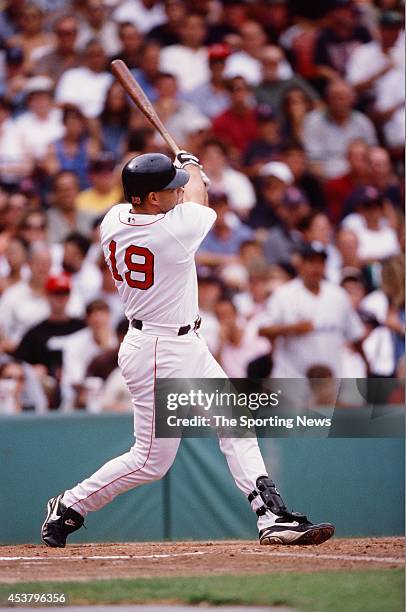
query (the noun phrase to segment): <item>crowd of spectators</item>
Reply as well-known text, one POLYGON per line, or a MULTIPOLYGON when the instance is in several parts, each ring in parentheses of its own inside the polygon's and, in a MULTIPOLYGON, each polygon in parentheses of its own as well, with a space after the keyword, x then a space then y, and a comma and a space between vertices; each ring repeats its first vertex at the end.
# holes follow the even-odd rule
POLYGON ((129 397, 117 368, 117 351, 128 325, 99 245, 98 229, 106 209, 122 200, 120 170, 132 155, 157 151, 168 152, 164 143, 129 100, 108 69, 110 59, 123 58, 148 95, 178 144, 198 155, 210 180, 209 200, 218 217, 197 255, 202 334, 229 377, 307 377, 315 372, 324 377, 404 377, 404 146, 405 108, 404 2, 395 0, 139 0, 4 0, 0 13, 0 401, 3 411, 60 409, 131 410, 129 397))

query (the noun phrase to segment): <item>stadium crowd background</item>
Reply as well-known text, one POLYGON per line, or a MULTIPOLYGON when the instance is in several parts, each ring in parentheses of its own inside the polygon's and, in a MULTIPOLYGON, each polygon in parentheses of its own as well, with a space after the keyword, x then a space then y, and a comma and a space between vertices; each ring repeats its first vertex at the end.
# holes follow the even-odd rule
POLYGON ((165 124, 181 146, 199 156, 210 181, 210 202, 217 212, 217 222, 197 254, 202 334, 230 377, 298 376, 319 377, 404 377, 404 78, 404 3, 397 0, 329 0, 325 2, 270 0, 75 0, 2 1, 0 17, 0 383, 0 411, 64 409, 131 410, 129 398, 116 365, 118 346, 128 325, 98 243, 98 227, 106 209, 121 200, 120 173, 123 163, 133 154, 165 150, 165 145, 113 80, 107 65, 112 58, 123 58, 154 103, 165 124))

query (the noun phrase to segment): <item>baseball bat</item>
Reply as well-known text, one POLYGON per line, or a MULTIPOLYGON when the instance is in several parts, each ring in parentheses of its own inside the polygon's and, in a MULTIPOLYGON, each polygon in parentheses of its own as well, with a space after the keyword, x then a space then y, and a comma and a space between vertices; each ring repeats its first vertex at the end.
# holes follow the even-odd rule
POLYGON ((174 140, 162 122, 147 96, 135 79, 126 65, 122 60, 117 59, 111 62, 111 71, 139 109, 147 118, 160 134, 175 156, 181 149, 174 140))

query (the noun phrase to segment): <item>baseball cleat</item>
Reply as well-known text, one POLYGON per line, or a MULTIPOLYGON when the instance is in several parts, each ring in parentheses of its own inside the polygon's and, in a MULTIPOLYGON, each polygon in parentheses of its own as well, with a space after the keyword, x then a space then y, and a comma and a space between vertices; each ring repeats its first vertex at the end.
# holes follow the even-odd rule
POLYGON ((259 541, 261 545, 317 545, 321 544, 333 536, 335 529, 333 525, 329 523, 312 524, 305 515, 297 513, 287 513, 282 513, 273 526, 262 529, 259 533, 259 541))
POLYGON ((61 501, 63 494, 61 494, 48 500, 47 509, 47 515, 41 529, 41 539, 47 546, 64 548, 66 544, 67 536, 82 527, 84 523, 84 517, 80 514, 71 508, 67 508, 61 501))

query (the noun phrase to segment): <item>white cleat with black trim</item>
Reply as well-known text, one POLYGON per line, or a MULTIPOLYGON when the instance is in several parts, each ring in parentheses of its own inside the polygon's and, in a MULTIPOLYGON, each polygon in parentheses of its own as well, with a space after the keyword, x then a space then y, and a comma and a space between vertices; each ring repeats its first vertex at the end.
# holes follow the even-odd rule
POLYGON ((263 529, 259 533, 259 541, 261 545, 318 545, 323 543, 334 535, 335 529, 333 525, 329 523, 312 524, 305 515, 293 512, 282 512, 276 520, 274 525, 263 529))

